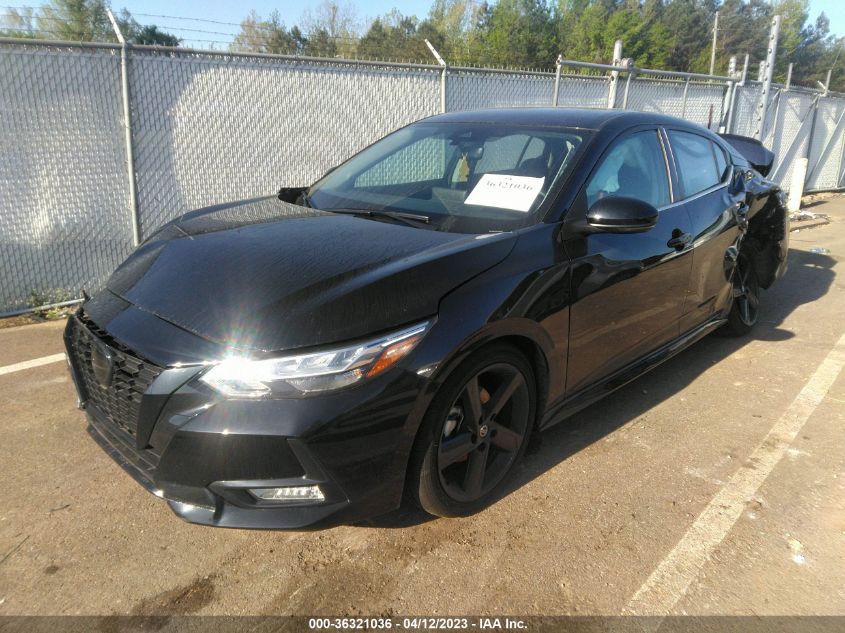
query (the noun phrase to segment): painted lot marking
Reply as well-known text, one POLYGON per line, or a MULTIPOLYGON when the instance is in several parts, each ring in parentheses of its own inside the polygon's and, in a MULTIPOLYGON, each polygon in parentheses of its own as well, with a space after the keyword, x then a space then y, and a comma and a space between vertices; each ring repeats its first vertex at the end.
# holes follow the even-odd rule
POLYGON ((14 364, 0 367, 0 376, 8 374, 57 362, 65 360, 65 354, 62 353, 52 355, 26 361, 21 362, 14 364))
POLYGON ((667 616, 687 590, 715 549, 724 539, 765 480, 785 454, 805 423, 823 399, 845 365, 845 335, 843 335, 825 358, 793 401, 745 463, 719 491, 697 518, 671 552, 666 556, 632 597, 623 612, 629 614, 667 616))

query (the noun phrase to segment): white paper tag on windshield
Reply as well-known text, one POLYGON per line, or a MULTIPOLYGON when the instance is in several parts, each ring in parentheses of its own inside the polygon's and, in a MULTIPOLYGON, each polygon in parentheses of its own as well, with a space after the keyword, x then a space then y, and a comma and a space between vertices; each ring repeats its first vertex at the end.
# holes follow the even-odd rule
POLYGON ((523 212, 527 212, 533 204, 545 181, 544 176, 539 178, 522 176, 495 174, 484 174, 478 183, 463 202, 467 204, 508 209, 523 212))

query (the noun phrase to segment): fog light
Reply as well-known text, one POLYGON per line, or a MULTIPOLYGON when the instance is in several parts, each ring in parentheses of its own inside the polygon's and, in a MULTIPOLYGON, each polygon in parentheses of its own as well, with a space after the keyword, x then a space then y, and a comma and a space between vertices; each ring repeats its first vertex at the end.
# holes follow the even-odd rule
POLYGON ((271 488, 263 488, 249 489, 250 494, 257 499, 265 501, 288 502, 321 502, 325 500, 325 496, 318 485, 308 485, 306 486, 294 486, 271 488))

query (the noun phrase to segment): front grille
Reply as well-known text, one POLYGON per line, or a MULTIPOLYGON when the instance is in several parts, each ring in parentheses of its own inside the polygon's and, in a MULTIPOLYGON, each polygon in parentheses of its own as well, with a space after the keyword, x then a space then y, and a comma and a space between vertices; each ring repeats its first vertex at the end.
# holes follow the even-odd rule
POLYGON ((164 370, 154 364, 137 356, 125 346, 116 341, 83 314, 72 317, 70 347, 82 385, 83 397, 88 404, 92 405, 106 418, 120 429, 134 438, 137 430, 138 420, 142 397, 153 381, 164 370), (107 344, 113 359, 113 369, 111 382, 108 387, 103 387, 95 376, 91 359, 97 344, 107 344))

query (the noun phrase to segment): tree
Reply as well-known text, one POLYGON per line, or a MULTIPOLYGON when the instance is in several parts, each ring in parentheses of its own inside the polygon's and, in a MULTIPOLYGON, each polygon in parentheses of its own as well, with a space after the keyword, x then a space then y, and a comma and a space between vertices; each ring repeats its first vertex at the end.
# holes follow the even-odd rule
POLYGON ((359 57, 384 60, 420 61, 431 62, 431 54, 424 42, 428 38, 436 48, 443 45, 443 36, 429 20, 420 21, 415 16, 406 16, 395 9, 386 15, 375 19, 365 34, 358 43, 357 53, 359 57))
MULTIPOLYGON (((741 64, 745 54, 749 54, 752 63, 766 58, 772 15, 771 5, 765 0, 726 0, 719 8, 719 29, 717 47, 717 69, 726 72, 729 56, 736 55, 741 64)), ((700 72, 708 72, 710 56, 710 39, 712 35, 714 11, 708 11, 708 31, 706 43, 702 48, 693 65, 693 70, 700 72)))
POLYGON ((254 10, 241 23, 241 29, 231 45, 231 49, 236 51, 279 54, 302 54, 308 40, 296 24, 289 31, 281 20, 278 11, 273 11, 265 21, 254 10))
POLYGON ((807 33, 804 26, 809 16, 809 0, 778 0, 773 4, 772 11, 773 15, 781 15, 781 20, 779 32, 778 51, 776 66, 776 76, 785 77, 789 62, 793 60, 807 33))
POLYGON ((429 29, 435 39, 439 40, 439 45, 435 45, 441 55, 452 63, 466 62, 477 63, 479 57, 477 48, 478 40, 473 37, 473 32, 478 20, 478 15, 482 7, 471 0, 434 0, 424 27, 429 29))
POLYGON ((2 16, 2 21, 0 24, 0 36, 5 37, 25 38, 32 39, 40 37, 35 26, 33 8, 29 7, 18 8, 10 8, 6 14, 2 16))
POLYGON ((338 41, 324 28, 316 28, 308 32, 307 40, 304 45, 303 53, 308 56, 319 57, 335 57, 339 55, 338 41))
POLYGON ((507 65, 552 67, 558 54, 551 11, 545 0, 499 0, 485 17, 484 30, 484 56, 483 63, 499 66, 507 65))
MULTIPOLYGON (((99 41, 116 42, 117 38, 107 14, 108 5, 103 0, 54 0, 36 16, 32 8, 12 9, 4 16, 5 29, 0 29, 0 34, 17 37, 41 38, 74 41, 99 41)), ((155 25, 141 26, 125 8, 115 17, 120 30, 127 42, 131 44, 150 44, 168 46, 179 46, 181 40, 172 34, 162 31, 155 25)))
POLYGON ((845 45, 845 38, 837 38, 829 33, 829 20, 825 14, 821 13, 817 18, 814 24, 806 25, 802 30, 801 42, 792 57, 795 67, 800 70, 800 81, 806 85, 816 85, 817 81, 825 82, 827 70, 831 70, 831 89, 841 91, 845 88, 845 66, 842 62, 845 45))
POLYGON ((613 12, 614 6, 612 1, 595 2, 575 7, 566 13, 566 29, 562 34, 560 26, 558 32, 562 40, 560 44, 561 51, 564 56, 571 59, 599 63, 606 63, 612 61, 612 41, 609 50, 605 29, 613 12))
POLYGON ((693 71, 701 51, 711 40, 713 19, 715 10, 712 2, 703 2, 699 0, 674 0, 666 5, 663 10, 661 22, 669 34, 670 52, 669 58, 673 69, 688 72, 693 71))
POLYGON ((155 25, 147 25, 142 27, 139 31, 132 36, 130 43, 134 44, 167 46, 174 47, 178 47, 181 42, 180 38, 166 32, 162 31, 155 25))
POLYGON ((103 0, 52 0, 43 7, 36 18, 36 23, 39 33, 56 39, 72 41, 100 41, 115 42, 116 38, 106 11, 108 4, 103 0))
POLYGON ((300 20, 305 33, 309 41, 308 48, 319 51, 324 51, 319 56, 333 56, 352 57, 355 52, 359 30, 359 22, 355 6, 346 2, 332 0, 324 0, 313 10, 306 10, 300 20))
POLYGON ((125 40, 130 44, 155 45, 176 47, 180 45, 181 40, 176 36, 161 30, 155 25, 141 25, 136 21, 127 9, 123 9, 116 17, 116 21, 121 32, 125 40))

